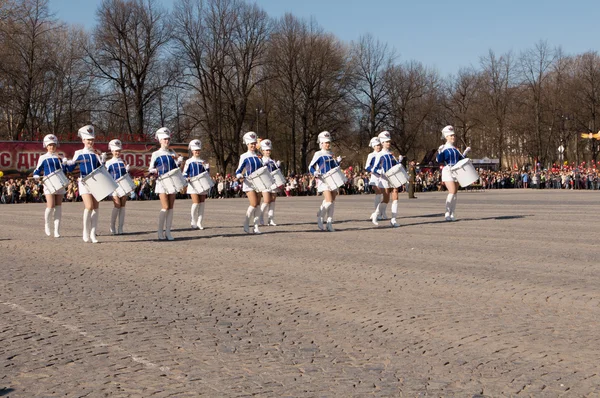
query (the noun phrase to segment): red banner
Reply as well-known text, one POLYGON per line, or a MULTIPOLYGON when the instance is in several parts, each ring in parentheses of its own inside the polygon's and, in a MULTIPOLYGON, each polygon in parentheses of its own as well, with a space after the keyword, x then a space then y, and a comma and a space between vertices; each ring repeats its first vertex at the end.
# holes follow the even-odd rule
MULTIPOLYGON (((0 141, 0 171, 3 171, 4 177, 13 178, 22 178, 31 177, 36 166, 40 156, 46 152, 41 142, 19 141, 0 141)), ((158 143, 123 143, 122 158, 126 164, 130 165, 130 174, 134 176, 141 176, 147 174, 152 152, 158 149, 158 143)), ((75 151, 83 148, 83 143, 59 143, 57 150, 59 157, 63 157, 72 158, 75 151)), ((187 145, 183 144, 174 144, 169 147, 186 158, 188 156, 187 145)), ((111 153, 108 149, 108 143, 95 142, 94 148, 100 151, 108 154, 107 159, 111 159, 111 153)))

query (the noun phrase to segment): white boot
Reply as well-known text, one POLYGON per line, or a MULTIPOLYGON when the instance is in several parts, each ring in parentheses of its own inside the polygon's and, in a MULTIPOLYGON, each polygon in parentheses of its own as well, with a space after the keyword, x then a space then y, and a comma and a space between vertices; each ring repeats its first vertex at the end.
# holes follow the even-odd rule
MULTIPOLYGON (((382 200, 382 194, 375 194, 374 203, 374 208, 376 213, 377 211, 377 215, 378 219, 381 219, 381 215, 379 206, 382 200)), ((373 213, 371 216, 371 220, 373 215, 373 213)), ((374 224, 377 225, 379 224, 374 224)))
POLYGON ((327 231, 331 232, 335 232, 335 230, 333 227, 333 219, 335 207, 335 202, 331 202, 331 203, 328 209, 327 226, 327 231))
POLYGON ((265 225, 265 221, 264 223, 265 218, 265 214, 268 210, 269 205, 270 204, 262 202, 264 203, 261 203, 258 218, 259 216, 259 224, 261 225, 265 225))
POLYGON ((323 222, 323 218, 327 215, 323 213, 326 212, 325 205, 326 203, 324 199, 317 213, 317 218, 318 228, 321 230, 325 230, 323 222))
POLYGON ((451 216, 453 210, 452 209, 452 203, 454 199, 455 194, 448 193, 446 201, 446 207, 445 205, 446 210, 445 215, 445 220, 448 221, 452 221, 451 216))
POLYGON ((398 207, 398 200, 393 200, 391 208, 392 213, 392 217, 390 221, 391 226, 394 227, 394 228, 399 226, 399 225, 396 220, 397 213, 398 207))
POLYGON ((201 230, 205 229, 204 228, 202 224, 203 220, 205 206, 205 202, 201 202, 199 205, 197 215, 198 213, 197 222, 197 227, 201 230))
POLYGON ((255 208, 253 216, 254 225, 253 232, 255 234, 261 234, 261 232, 259 229, 259 215, 256 213, 261 209, 257 209, 255 208))
POLYGON ((111 214, 110 227, 110 231, 111 235, 116 235, 117 233, 116 222, 119 215, 119 211, 120 209, 116 207, 113 207, 111 214))
POLYGON ((124 224, 126 209, 125 207, 121 207, 119 211, 119 215, 118 232, 116 232, 120 235, 124 234, 123 233, 124 224))
POLYGON ((253 218, 255 207, 249 206, 246 213, 245 217, 244 226, 243 226, 245 234, 246 233, 250 233, 249 226, 250 221, 251 217, 253 218))
POLYGON ((60 235, 60 227, 62 215, 62 207, 61 205, 54 207, 54 237, 59 239, 60 235))
POLYGON ((54 217, 53 218, 54 208, 50 208, 46 207, 44 216, 45 222, 45 233, 47 236, 51 236, 51 231, 50 226, 51 224, 52 226, 54 217))
POLYGON ((98 221, 98 215, 99 209, 95 209, 93 210, 92 210, 90 218, 91 220, 90 239, 92 243, 98 243, 98 241, 96 236, 96 232, 98 221))
POLYGON ((191 212, 190 210, 191 216, 191 227, 192 229, 196 229, 197 228, 198 210, 199 204, 195 203, 194 202, 191 206, 191 212))
POLYGON ((271 226, 275 226, 277 225, 274 221, 275 201, 271 201, 269 205, 268 214, 269 225, 271 226))
MULTIPOLYGON (((322 215, 322 219, 326 221, 326 224, 322 230, 326 230, 329 231, 330 225, 330 221, 332 221, 331 210, 333 203, 331 202, 325 202, 323 206, 322 215)), ((333 228, 332 225, 331 228, 333 228)))
POLYGON ((456 205, 457 201, 457 194, 454 194, 451 202, 451 206, 450 217, 451 221, 456 221, 455 214, 456 205))
POLYGON ((171 230, 173 219, 173 209, 171 209, 167 210, 165 225, 165 235, 167 239, 168 240, 173 242, 174 238, 171 234, 171 230))
POLYGON ((85 242, 89 242, 90 238, 90 234, 91 222, 90 215, 91 211, 88 209, 84 209, 83 216, 83 241, 85 242))
POLYGON ((375 212, 371 215, 371 220, 373 224, 377 226, 379 225, 377 221, 377 220, 381 219, 382 209, 388 204, 381 202, 380 202, 376 208, 375 212))
POLYGON ((166 209, 161 209, 161 210, 159 214, 158 229, 158 239, 161 240, 165 240, 164 230, 167 211, 166 209))

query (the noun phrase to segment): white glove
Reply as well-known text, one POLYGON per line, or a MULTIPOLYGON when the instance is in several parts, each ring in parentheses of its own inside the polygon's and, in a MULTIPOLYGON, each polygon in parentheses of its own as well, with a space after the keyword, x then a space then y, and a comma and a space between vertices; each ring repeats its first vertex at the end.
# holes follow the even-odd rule
POLYGON ((321 174, 319 170, 318 170, 314 172, 314 176, 316 177, 320 177, 321 174))
POLYGON ((281 164, 281 163, 279 160, 275 162, 276 166, 279 168, 281 164))
POLYGON ((404 158, 402 155, 399 155, 398 159, 399 160, 397 161, 401 163, 404 158))
POLYGON ((36 174, 34 174, 33 177, 35 180, 39 180, 40 178, 40 176, 36 174))
POLYGON ((126 172, 129 172, 130 169, 130 165, 126 165, 125 168, 126 172))
POLYGON ((182 156, 179 156, 177 159, 177 164, 180 165, 183 161, 184 160, 182 156))
POLYGON ((101 162, 104 163, 106 161, 107 155, 105 152, 102 152, 100 158, 101 156, 101 162))
POLYGON ((466 155, 471 151, 471 147, 467 147, 464 151, 462 155, 464 156, 462 157, 466 157, 466 155))
POLYGON ((342 160, 342 157, 340 156, 339 155, 336 159, 336 160, 339 164, 342 160))
POLYGON ((148 172, 151 174, 155 174, 157 171, 157 169, 155 168, 149 168, 148 172))
POLYGON ((445 145, 441 145, 438 149, 438 153, 441 153, 444 149, 445 145))
POLYGON ((68 158, 67 159, 66 157, 62 159, 62 163, 65 165, 67 165, 69 161, 68 158))
POLYGON ((210 167, 210 164, 206 162, 205 163, 204 161, 203 166, 207 171, 210 167))
POLYGON ((72 166, 76 163, 75 162, 74 160, 68 160, 65 158, 66 159, 62 162, 68 166, 72 166))
POLYGON ((243 175, 241 173, 237 173, 239 174, 236 174, 236 178, 241 179, 239 178, 243 178, 243 175))
POLYGON ((384 174, 384 170, 381 168, 380 168, 376 170, 376 173, 380 175, 383 174, 384 174))

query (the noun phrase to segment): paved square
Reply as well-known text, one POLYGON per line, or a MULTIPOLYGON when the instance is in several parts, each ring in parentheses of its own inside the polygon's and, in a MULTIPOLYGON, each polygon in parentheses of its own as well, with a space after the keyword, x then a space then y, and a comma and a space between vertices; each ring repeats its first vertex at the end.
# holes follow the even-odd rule
POLYGON ((321 198, 277 198, 277 227, 263 227, 263 235, 244 235, 241 225, 248 201, 237 199, 207 201, 204 232, 189 229, 189 199, 175 203, 174 243, 155 240, 159 202, 129 202, 124 236, 108 236, 111 202, 101 202, 99 245, 81 241, 82 203, 64 203, 62 238, 47 238, 43 231, 43 205, 0 205, 0 395, 13 397, 96 396, 263 396, 267 397, 360 396, 564 396, 599 395, 600 271, 598 192, 510 190, 458 194, 457 223, 443 222, 444 193, 427 193, 412 201, 401 196, 398 229, 370 224, 373 196, 343 196, 336 202, 334 234, 316 230, 315 213, 321 198))

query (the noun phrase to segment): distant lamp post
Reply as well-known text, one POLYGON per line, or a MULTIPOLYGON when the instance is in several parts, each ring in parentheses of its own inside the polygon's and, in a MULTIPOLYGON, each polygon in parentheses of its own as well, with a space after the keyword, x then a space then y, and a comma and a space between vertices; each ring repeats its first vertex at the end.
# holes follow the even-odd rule
POLYGON ((259 133, 259 118, 262 113, 263 115, 263 109, 261 108, 256 108, 256 127, 255 132, 258 137, 259 133))
POLYGON ((562 144, 558 147, 559 157, 559 163, 562 167, 563 161, 563 156, 565 148, 562 144))

